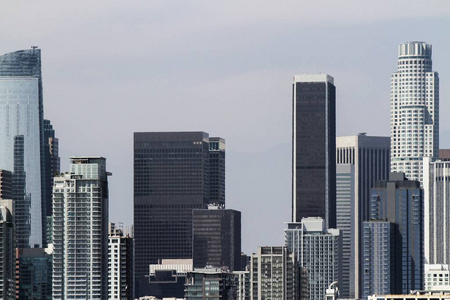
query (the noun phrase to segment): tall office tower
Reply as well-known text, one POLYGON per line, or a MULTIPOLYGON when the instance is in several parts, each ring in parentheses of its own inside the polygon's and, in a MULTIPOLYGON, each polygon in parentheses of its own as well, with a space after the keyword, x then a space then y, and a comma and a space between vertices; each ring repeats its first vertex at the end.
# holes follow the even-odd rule
POLYGON ((407 179, 422 181, 422 157, 438 157, 439 145, 439 82, 438 73, 432 71, 432 46, 423 42, 407 42, 398 46, 398 71, 393 73, 391 83, 391 172, 404 172, 407 179))
POLYGON ((250 270, 250 299, 255 300, 270 299, 291 300, 298 299, 298 273, 299 269, 295 254, 291 252, 288 248, 280 246, 278 247, 266 247, 259 247, 257 254, 253 253, 251 257, 250 270))
POLYGON ((12 172, 10 171, 0 169, 0 199, 12 199, 12 172))
POLYGON ((390 160, 390 137, 384 137, 368 136, 364 133, 360 133, 359 135, 339 137, 336 138, 336 186, 336 194, 337 228, 341 230, 343 249, 343 277, 339 285, 340 296, 348 298, 360 298, 360 290, 362 289, 360 256, 362 247, 360 237, 362 233, 362 227, 363 221, 369 220, 370 189, 377 180, 388 180, 390 160))
POLYGON ((225 207, 225 141, 223 138, 215 137, 210 137, 209 140, 210 166, 210 203, 212 203, 221 206, 225 207))
POLYGON ((47 219, 52 216, 52 197, 53 179, 55 175, 60 173, 59 143, 58 139, 55 136, 55 131, 49 120, 44 120, 44 166, 44 176, 43 181, 45 181, 45 189, 43 189, 42 208, 43 224, 43 244, 45 248, 50 243, 47 239, 47 231, 48 233, 47 224, 47 219))
MULTIPOLYGON (((148 265, 157 263, 159 259, 180 259, 192 257, 192 209, 205 209, 211 201, 211 194, 221 194, 210 190, 211 159, 210 140, 208 133, 202 132, 143 132, 134 134, 134 226, 135 248, 135 267, 137 296, 150 295, 148 283, 148 265)), ((224 151, 224 143, 220 141, 219 146, 220 151, 224 151)), ((221 140, 214 137, 213 141, 221 140)), ((215 172, 220 175, 224 172, 215 172)))
POLYGON ((106 159, 102 157, 71 157, 70 173, 61 175, 54 178, 53 197, 53 243, 54 247, 53 262, 53 299, 106 299, 108 295, 108 187, 107 176, 111 175, 106 169, 106 159))
POLYGON ((42 199, 45 194, 45 182, 40 178, 44 178, 44 156, 43 111, 43 99, 41 65, 41 50, 33 48, 33 49, 17 51, 0 56, 0 128, 0 169, 14 170, 14 147, 17 136, 23 139, 23 169, 24 183, 19 184, 24 187, 25 200, 21 197, 14 199, 17 206, 17 213, 21 213, 17 218, 16 228, 22 240, 18 240, 17 247, 32 247, 43 244, 43 221, 46 217, 42 215, 42 199), (20 206, 26 208, 27 202, 29 200, 29 211, 19 211, 20 206), (26 220, 20 221, 25 216, 26 220))
POLYGON ((192 227, 193 233, 193 251, 192 253, 194 268, 205 268, 206 266, 221 267, 226 267, 231 271, 240 270, 241 266, 241 212, 229 209, 218 209, 217 206, 210 206, 209 209, 195 209, 192 211, 193 215, 192 227))
POLYGON ((293 140, 292 145, 293 149, 292 182, 293 193, 292 216, 292 222, 299 222, 305 217, 323 217, 327 228, 336 228, 336 162, 335 158, 336 128, 335 88, 333 77, 325 74, 303 74, 294 76, 293 95, 293 140))
POLYGON ((339 229, 326 229, 323 218, 313 217, 303 218, 301 223, 288 223, 288 229, 285 230, 285 241, 286 247, 298 257, 299 267, 303 270, 302 279, 300 283, 302 291, 308 291, 309 295, 305 299, 324 299, 327 287, 332 283, 336 281, 341 282, 342 274, 342 246, 339 229))
POLYGON ((20 300, 31 299, 52 300, 52 259, 51 250, 47 248, 25 248, 23 249, 16 249, 16 299, 20 300))
POLYGON ((448 174, 450 174, 450 159, 435 159, 425 156, 423 164, 424 215, 424 242, 425 264, 450 264, 450 218, 450 207, 449 203, 450 199, 450 179, 448 174))
POLYGON ((395 268, 393 267, 396 263, 395 248, 394 224, 390 222, 375 220, 363 222, 363 227, 362 238, 363 242, 362 257, 362 263, 363 271, 361 275, 362 280, 362 298, 366 300, 368 296, 375 294, 381 295, 384 294, 390 294, 395 288, 395 268))
POLYGON ((0 199, 0 299, 10 300, 15 299, 15 263, 14 251, 15 247, 14 228, 14 205, 13 200, 0 199))
POLYGON ((390 266, 395 275, 391 280, 394 284, 395 290, 391 290, 391 293, 407 293, 411 290, 421 290, 423 287, 423 264, 424 260, 423 229, 423 199, 419 181, 411 181, 405 178, 404 174, 400 172, 392 172, 388 181, 377 181, 371 191, 370 219, 375 220, 383 220, 394 224, 394 246, 395 264, 390 266))
POLYGON ((108 299, 113 300, 134 299, 133 255, 133 239, 129 232, 118 227, 113 223, 109 223, 108 253, 108 299))

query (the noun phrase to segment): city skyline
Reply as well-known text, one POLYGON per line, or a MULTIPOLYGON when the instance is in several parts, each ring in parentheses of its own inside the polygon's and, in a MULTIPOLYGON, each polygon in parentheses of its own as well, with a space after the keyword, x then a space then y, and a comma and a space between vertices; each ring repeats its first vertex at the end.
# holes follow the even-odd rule
MULTIPOLYGON (((450 62, 445 59, 450 47, 442 28, 448 27, 448 3, 442 1, 433 6, 419 1, 393 3, 361 4, 351 1, 354 12, 344 12, 333 5, 311 4, 289 2, 284 8, 273 8, 264 1, 256 11, 250 4, 224 4, 223 9, 208 3, 203 9, 188 3, 177 7, 159 2, 151 8, 142 2, 123 10, 120 4, 114 3, 106 8, 100 3, 90 4, 86 14, 80 7, 58 5, 45 1, 27 8, 10 3, 2 7, 0 36, 2 36, 1 54, 38 45, 42 50, 45 114, 52 122, 60 140, 63 171, 68 169, 67 156, 83 154, 99 154, 108 158, 109 168, 115 175, 111 180, 111 221, 132 224, 132 131, 207 130, 227 139, 227 199, 228 205, 243 213, 243 250, 250 253, 260 244, 282 244, 282 238, 277 236, 290 214, 290 159, 277 154, 289 154, 291 83, 292 75, 305 72, 325 72, 334 75, 337 87, 337 135, 352 135, 362 132, 385 137, 389 132, 389 77, 395 70, 397 46, 405 41, 422 40, 433 45, 433 63, 441 78, 441 111, 448 111, 449 77, 450 62), (246 152, 256 153, 264 159, 247 162, 246 166, 271 175, 259 176, 263 184, 251 178, 242 178, 240 162, 248 157, 246 152), (259 226, 270 233, 268 242, 254 234, 259 226), (259 216, 274 215, 268 224, 259 223, 259 216), (364 113, 358 115, 348 114, 353 109, 364 113), (202 116, 195 113, 199 107, 206 113, 202 116), (134 30, 142 36, 142 40, 131 34, 134 30), (168 16, 171 11, 182 18, 168 16), (11 18, 19 15, 20 24, 11 18), (100 128, 99 121, 109 125, 100 128), (156 17, 162 14, 167 16, 161 20, 156 17), (242 182, 250 189, 241 189, 242 182), (266 183, 276 178, 272 186, 266 183), (136 8, 143 11, 135 16, 136 8)), ((441 148, 448 147, 447 137, 450 121, 441 119, 441 148)))

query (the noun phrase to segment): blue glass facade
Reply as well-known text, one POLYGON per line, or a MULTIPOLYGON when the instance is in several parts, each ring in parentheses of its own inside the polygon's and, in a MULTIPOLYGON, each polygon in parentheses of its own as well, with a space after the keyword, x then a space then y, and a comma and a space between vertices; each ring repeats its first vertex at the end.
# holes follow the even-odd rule
POLYGON ((394 223, 394 249, 392 255, 396 256, 391 265, 396 275, 392 280, 393 284, 391 293, 396 293, 407 294, 411 290, 418 290, 423 289, 423 204, 422 192, 419 181, 410 181, 405 178, 403 173, 391 173, 389 181, 381 181, 377 182, 371 191, 370 216, 371 220, 383 220, 394 223))
POLYGON ((45 160, 43 153, 43 101, 41 67, 41 56, 40 49, 28 49, 5 54, 0 56, 0 168, 13 171, 18 158, 13 156, 15 137, 23 136, 23 163, 23 171, 20 176, 25 176, 23 181, 19 181, 20 187, 15 188, 19 198, 15 199, 16 205, 29 200, 29 211, 23 210, 22 220, 17 220, 16 230, 23 233, 22 239, 18 241, 18 247, 24 247, 42 245, 43 239, 43 222, 46 216, 42 213, 46 209, 42 204, 42 199, 52 194, 47 190, 43 180, 45 169, 43 165, 45 160), (18 190, 23 187, 23 191, 18 190))

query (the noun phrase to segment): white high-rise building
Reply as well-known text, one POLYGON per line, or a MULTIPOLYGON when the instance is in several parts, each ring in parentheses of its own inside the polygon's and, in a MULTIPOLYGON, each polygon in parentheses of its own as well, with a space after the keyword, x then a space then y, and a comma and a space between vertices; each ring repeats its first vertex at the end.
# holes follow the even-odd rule
POLYGON ((298 259, 299 266, 302 271, 300 282, 300 287, 301 299, 324 299, 326 294, 326 290, 334 281, 342 282, 342 247, 341 234, 339 229, 326 229, 324 220, 319 217, 308 217, 297 223, 288 223, 288 229, 285 230, 285 244, 289 251, 292 251, 298 259))
POLYGON ((432 46, 423 42, 414 41, 401 44, 398 49, 398 70, 392 74, 391 82, 391 172, 404 172, 408 179, 422 181, 422 157, 438 157, 439 145, 439 82, 438 73, 432 71, 432 46))
POLYGON ((449 176, 450 172, 450 159, 434 159, 426 157, 423 162, 423 166, 424 176, 423 180, 424 198, 424 246, 425 264, 450 264, 450 208, 450 180, 449 176))
POLYGON ((107 299, 108 287, 108 187, 107 176, 111 174, 106 171, 106 159, 102 157, 71 157, 70 172, 54 178, 53 195, 53 242, 54 246, 53 261, 53 299, 107 299))

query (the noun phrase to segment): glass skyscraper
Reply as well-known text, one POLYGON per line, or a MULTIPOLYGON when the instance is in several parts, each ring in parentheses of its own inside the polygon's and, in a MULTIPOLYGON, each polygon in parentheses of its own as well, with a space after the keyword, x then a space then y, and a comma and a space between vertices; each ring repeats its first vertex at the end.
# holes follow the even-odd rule
POLYGON ((50 195, 43 180, 45 173, 44 163, 43 104, 41 65, 41 54, 40 49, 33 49, 17 51, 0 56, 0 168, 12 171, 17 170, 20 174, 13 175, 13 182, 16 186, 14 196, 17 209, 16 228, 18 236, 17 241, 18 248, 38 245, 42 245, 45 217, 42 199, 50 195))
POLYGON ((336 228, 336 167, 335 146, 336 134, 335 89, 333 77, 326 74, 303 74, 294 76, 293 93, 293 110, 292 157, 293 161, 292 178, 293 197, 292 202, 292 222, 300 222, 303 217, 320 217, 324 219, 327 228, 336 228))
POLYGON ((398 49, 398 71, 393 73, 391 80, 391 172, 404 172, 408 179, 422 181, 422 157, 438 157, 439 147, 439 80, 438 73, 432 71, 432 46, 423 42, 414 41, 401 44, 398 49))
POLYGON ((395 257, 391 266, 391 270, 396 275, 391 277, 392 288, 390 293, 395 293, 406 294, 413 290, 421 290, 423 286, 424 265, 423 238, 423 199, 419 181, 415 181, 407 180, 402 172, 390 173, 389 181, 377 181, 371 191, 370 220, 381 220, 393 223, 394 244, 391 254, 395 257))
POLYGON ((156 264, 161 259, 179 259, 192 258, 192 213, 193 209, 203 209, 212 203, 224 206, 224 182, 225 170, 220 165, 224 166, 225 140, 218 138, 210 138, 208 133, 202 132, 136 132, 134 136, 134 221, 136 290, 137 296, 149 295, 151 291, 148 275, 149 264, 156 264), (217 160, 213 164, 210 160, 217 160))

